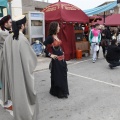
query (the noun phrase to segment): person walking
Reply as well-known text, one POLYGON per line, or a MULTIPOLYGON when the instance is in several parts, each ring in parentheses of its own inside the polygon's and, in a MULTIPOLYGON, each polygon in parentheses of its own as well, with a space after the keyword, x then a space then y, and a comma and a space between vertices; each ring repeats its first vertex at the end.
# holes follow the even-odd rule
POLYGON ((110 44, 112 36, 111 33, 109 26, 107 26, 105 30, 106 41, 109 46, 111 43, 110 44))
POLYGON ((117 42, 120 47, 120 29, 119 27, 117 34, 117 42))
POLYGON ((59 98, 68 98, 69 92, 68 88, 67 73, 67 66, 66 62, 64 58, 64 53, 61 47, 62 43, 62 41, 58 38, 57 34, 59 33, 60 28, 58 22, 51 22, 50 25, 49 30, 49 34, 44 43, 44 44, 46 47, 45 52, 48 56, 52 58, 50 66, 51 68, 51 83, 50 94, 59 98))
POLYGON ((10 34, 12 30, 11 31, 12 27, 12 23, 11 16, 9 15, 5 16, 0 20, 0 88, 2 88, 3 100, 4 108, 9 109, 11 110, 12 108, 12 104, 10 95, 9 86, 7 82, 6 80, 5 82, 4 73, 3 58, 3 48, 5 40, 9 34, 10 34))
POLYGON ((29 42, 25 36, 24 36, 23 32, 26 27, 26 18, 23 14, 22 16, 19 16, 13 19, 13 33, 15 34, 10 34, 6 39, 4 43, 3 52, 4 63, 5 69, 5 78, 8 82, 10 86, 10 93, 13 105, 13 115, 15 120, 38 120, 39 107, 37 99, 36 91, 34 89, 34 76, 33 72, 37 64, 37 59, 35 54, 29 42))
POLYGON ((101 41, 101 34, 99 28, 99 24, 95 24, 94 28, 90 30, 89 36, 89 40, 91 44, 92 54, 93 52, 93 57, 92 58, 94 64, 96 61, 97 56, 97 52, 99 49, 99 44, 101 41))
POLYGON ((107 49, 107 48, 109 44, 109 43, 106 37, 106 29, 104 29, 101 34, 102 38, 101 36, 101 43, 104 59, 106 57, 107 49))
MULTIPOLYGON (((101 32, 101 41, 99 45, 99 47, 102 47, 103 55, 105 59, 105 56, 107 44, 106 40, 105 27, 104 25, 100 25, 99 28, 101 32)), ((97 52, 97 60, 99 56, 99 49, 97 52)))

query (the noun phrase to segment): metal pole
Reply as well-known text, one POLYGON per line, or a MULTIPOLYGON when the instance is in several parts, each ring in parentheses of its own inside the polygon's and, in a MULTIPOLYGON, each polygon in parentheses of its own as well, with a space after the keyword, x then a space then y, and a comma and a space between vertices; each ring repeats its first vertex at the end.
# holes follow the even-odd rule
POLYGON ((106 18, 105 13, 104 11, 104 21, 103 21, 105 25, 105 16, 106 18))
POLYGON ((117 0, 117 4, 120 4, 120 0, 117 0))
POLYGON ((117 0, 118 10, 119 8, 118 13, 119 15, 120 13, 120 0, 117 0))
POLYGON ((9 9, 11 17, 12 19, 12 9, 11 2, 9 2, 9 9))

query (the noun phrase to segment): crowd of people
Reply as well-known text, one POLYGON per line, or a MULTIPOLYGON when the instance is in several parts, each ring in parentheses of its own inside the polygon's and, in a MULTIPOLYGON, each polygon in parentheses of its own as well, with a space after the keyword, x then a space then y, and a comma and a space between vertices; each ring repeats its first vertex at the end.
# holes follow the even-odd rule
MULTIPOLYGON (((14 119, 17 120, 38 120, 39 108, 36 91, 35 92, 34 85, 34 76, 33 72, 37 64, 37 60, 36 55, 31 46, 29 42, 23 33, 26 27, 26 18, 24 15, 20 16, 17 17, 12 20, 10 15, 7 15, 0 20, 0 87, 2 91, 2 97, 3 95, 2 102, 3 100, 4 109, 12 110, 13 111, 14 119), (22 100, 21 98, 22 95, 22 100)), ((47 56, 51 57, 51 61, 49 66, 51 74, 51 83, 50 94, 56 97, 61 98, 68 98, 69 94, 68 82, 67 77, 67 71, 68 71, 66 62, 64 58, 64 53, 61 46, 63 41, 59 39, 57 35, 58 34, 60 30, 59 23, 57 22, 51 22, 49 28, 49 34, 45 41, 42 43, 46 46, 45 48, 45 52, 47 56)), ((90 42, 93 55, 92 58, 94 64, 99 56, 99 50, 100 46, 102 46, 103 54, 104 57, 109 64, 109 66, 111 69, 115 67, 120 65, 120 28, 119 30, 115 32, 110 30, 110 28, 102 25, 96 24, 91 29, 89 35, 89 40, 90 42)))
POLYGON ((120 66, 120 61, 119 63, 120 57, 120 30, 119 28, 116 30, 109 29, 111 28, 109 26, 99 25, 100 24, 96 24, 93 26, 92 27, 89 34, 89 39, 91 46, 91 48, 93 56, 92 59, 94 64, 99 56, 99 48, 102 47, 103 55, 106 60, 109 64, 109 66, 111 69, 117 66, 120 66))

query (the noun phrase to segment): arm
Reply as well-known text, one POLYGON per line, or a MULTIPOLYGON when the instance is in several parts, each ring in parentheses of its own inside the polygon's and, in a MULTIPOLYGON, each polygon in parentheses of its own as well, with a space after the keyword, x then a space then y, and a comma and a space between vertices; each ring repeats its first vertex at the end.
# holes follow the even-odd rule
POLYGON ((48 55, 46 56, 49 56, 50 57, 52 52, 50 47, 52 46, 49 46, 53 43, 53 39, 52 36, 48 36, 44 42, 43 43, 46 47, 44 52, 48 55))
POLYGON ((99 44, 101 41, 101 33, 99 33, 98 40, 99 44))
POLYGON ((50 57, 54 59, 58 58, 57 57, 57 55, 52 54, 52 50, 50 45, 54 42, 52 41, 54 41, 52 36, 48 36, 43 44, 46 46, 45 51, 46 54, 50 57))
POLYGON ((89 38, 89 42, 92 43, 92 37, 93 39, 92 31, 90 29, 89 38))
POLYGON ((9 34, 9 32, 5 32, 3 31, 1 35, 2 35, 3 40, 7 39, 6 38, 9 34))

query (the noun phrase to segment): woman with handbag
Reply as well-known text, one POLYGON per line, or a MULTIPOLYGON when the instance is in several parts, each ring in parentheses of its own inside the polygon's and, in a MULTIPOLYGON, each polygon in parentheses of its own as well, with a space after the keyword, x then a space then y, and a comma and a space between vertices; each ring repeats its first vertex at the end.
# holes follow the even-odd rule
POLYGON ((101 34, 102 38, 101 40, 101 44, 103 52, 103 55, 105 59, 106 54, 105 56, 108 44, 106 40, 106 33, 104 29, 101 34))
POLYGON ((52 58, 50 65, 51 69, 51 83, 50 94, 59 98, 68 98, 69 92, 68 88, 67 73, 67 65, 65 60, 64 59, 64 53, 61 47, 62 43, 62 41, 58 38, 57 33, 59 32, 60 28, 58 22, 51 22, 49 28, 49 34, 44 43, 44 44, 46 47, 45 52, 47 55, 48 56, 52 58))

